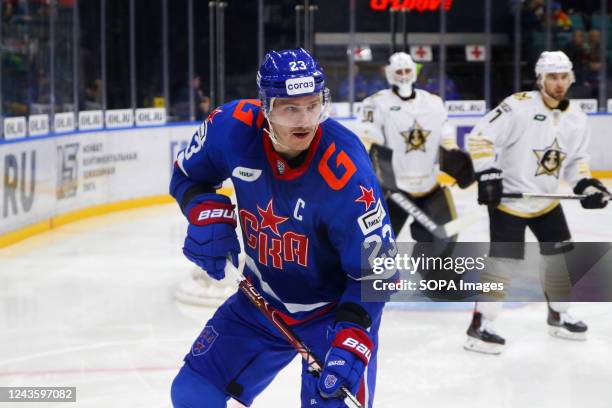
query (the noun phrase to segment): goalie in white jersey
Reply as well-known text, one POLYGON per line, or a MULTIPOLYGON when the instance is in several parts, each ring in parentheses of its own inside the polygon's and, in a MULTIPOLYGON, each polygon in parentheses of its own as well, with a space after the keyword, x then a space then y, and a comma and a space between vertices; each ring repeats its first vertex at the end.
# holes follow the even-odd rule
MULTIPOLYGON (((402 191, 436 222, 442 224, 456 218, 455 207, 449 190, 439 185, 437 180, 438 170, 436 163, 439 156, 442 169, 453 176, 462 188, 469 186, 474 180, 474 171, 468 154, 460 150, 456 144, 455 131, 447 122, 447 112, 441 99, 437 96, 423 90, 413 88, 417 73, 416 65, 407 53, 399 52, 392 55, 386 68, 386 76, 391 88, 377 92, 362 101, 362 120, 366 126, 366 138, 378 144, 383 145, 393 150, 392 163, 397 188, 402 191)), ((387 202, 389 208, 391 223, 397 236, 409 215, 389 198, 387 202)), ((431 242, 435 239, 430 232, 414 221, 410 226, 412 238, 419 242, 431 242)))
MULTIPOLYGON (((546 199, 502 199, 502 193, 556 193, 561 179, 569 183, 575 194, 586 194, 581 203, 584 208, 604 208, 610 196, 601 182, 591 176, 587 151, 590 133, 586 115, 565 97, 574 79, 572 63, 562 51, 541 53, 535 68, 538 90, 518 93, 507 98, 496 108, 482 118, 467 138, 467 147, 473 161, 478 183, 478 203, 489 206, 490 242, 516 242, 521 244, 512 247, 491 245, 489 276, 482 277, 496 281, 507 281, 511 271, 517 268, 519 260, 524 257, 525 229, 529 227, 540 243, 542 281, 547 298, 568 299, 571 286, 563 260, 563 253, 572 249, 570 232, 559 200, 546 199)), ((501 309, 502 302, 480 302, 476 305, 466 344, 466 349, 496 354, 504 348, 505 340, 494 331, 491 324, 501 309)), ((569 315, 567 302, 549 301, 548 326, 551 335, 573 339, 586 339, 587 326, 569 315)))

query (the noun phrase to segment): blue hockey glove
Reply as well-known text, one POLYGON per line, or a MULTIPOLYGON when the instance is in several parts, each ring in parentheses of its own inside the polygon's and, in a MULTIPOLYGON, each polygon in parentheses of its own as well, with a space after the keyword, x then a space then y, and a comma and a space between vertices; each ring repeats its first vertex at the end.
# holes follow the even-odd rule
POLYGON ((326 398, 336 398, 341 397, 340 387, 344 385, 348 389, 354 394, 356 393, 365 369, 372 355, 373 343, 368 333, 358 325, 346 322, 338 322, 335 327, 331 347, 328 352, 323 366, 323 370, 318 381, 318 386, 320 394, 326 398))
POLYGON ((238 267, 238 255, 241 251, 235 229, 237 224, 233 205, 228 197, 218 194, 211 194, 198 195, 185 209, 189 224, 183 250, 184 255, 191 261, 206 271, 208 275, 217 280, 223 279, 225 275, 224 270, 228 253, 230 253, 233 264, 238 267))
POLYGON ((582 207, 586 209, 597 209, 606 207, 610 198, 610 193, 601 182, 600 180, 592 178, 582 178, 576 185, 573 190, 575 194, 584 194, 587 196, 580 200, 582 207))

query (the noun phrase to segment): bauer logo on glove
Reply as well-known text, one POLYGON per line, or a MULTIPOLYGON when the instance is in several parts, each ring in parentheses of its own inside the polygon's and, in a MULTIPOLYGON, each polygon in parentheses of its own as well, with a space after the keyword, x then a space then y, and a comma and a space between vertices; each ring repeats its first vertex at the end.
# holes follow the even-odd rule
POLYGON ((345 346, 344 348, 348 349, 352 349, 358 353, 362 356, 366 363, 370 361, 371 355, 371 351, 366 344, 360 342, 352 337, 347 337, 341 344, 341 346, 345 346))
POLYGON ((213 223, 217 223, 221 222, 233 225, 235 227, 237 223, 234 211, 234 205, 215 202, 203 202, 196 205, 189 210, 188 219, 191 224, 201 226, 213 223))

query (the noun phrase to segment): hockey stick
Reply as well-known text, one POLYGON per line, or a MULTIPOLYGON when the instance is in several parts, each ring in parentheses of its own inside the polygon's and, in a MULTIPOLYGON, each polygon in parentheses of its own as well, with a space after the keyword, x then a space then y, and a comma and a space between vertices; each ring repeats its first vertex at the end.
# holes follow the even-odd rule
POLYGON ((510 198, 525 199, 536 198, 559 199, 574 199, 581 200, 587 196, 583 194, 564 194, 550 193, 552 194, 544 193, 531 193, 525 192, 527 193, 502 193, 502 198, 510 198))
MULTIPOLYGON (((246 279, 242 274, 232 263, 231 259, 228 257, 225 268, 225 273, 227 277, 231 277, 236 280, 239 288, 255 306, 280 332, 296 350, 306 362, 310 373, 315 377, 319 377, 322 371, 322 364, 312 352, 300 339, 282 319, 278 316, 277 312, 256 289, 251 282, 246 279)), ((344 385, 340 389, 344 397, 344 401, 346 405, 352 408, 364 408, 358 400, 344 385)))
POLYGON ((480 219, 480 213, 474 213, 464 217, 455 219, 443 225, 439 225, 434 221, 402 192, 399 189, 396 184, 394 172, 392 166, 392 149, 376 144, 372 144, 369 154, 377 177, 383 189, 387 190, 391 192, 389 196, 391 200, 407 213, 413 216, 417 222, 418 222, 437 238, 442 239, 447 239, 457 234, 463 229, 480 219))
POLYGON ((448 239, 457 234, 463 229, 477 221, 482 217, 479 213, 473 213, 463 217, 452 220, 442 225, 438 224, 433 220, 404 194, 396 191, 390 194, 389 198, 403 210, 414 217, 416 221, 426 228, 431 233, 438 238, 443 239, 448 239))

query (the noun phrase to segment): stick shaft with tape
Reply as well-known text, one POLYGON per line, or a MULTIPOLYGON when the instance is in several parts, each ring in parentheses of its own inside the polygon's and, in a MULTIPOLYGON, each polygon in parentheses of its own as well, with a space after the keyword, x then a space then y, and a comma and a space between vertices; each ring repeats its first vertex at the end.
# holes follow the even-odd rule
POLYGON ((509 198, 524 199, 535 198, 542 199, 540 198, 551 199, 568 199, 581 200, 587 196, 583 194, 570 194, 548 193, 534 193, 524 192, 522 193, 503 193, 502 196, 504 198, 509 198))
MULTIPOLYGON (((312 352, 280 317, 278 313, 266 300, 258 291, 238 270, 228 258, 226 263, 225 270, 226 277, 232 277, 237 281, 239 288, 253 304, 279 331, 296 350, 306 362, 310 371, 314 376, 318 377, 322 370, 322 364, 312 352)), ((364 408, 357 399, 344 385, 341 390, 345 397, 344 401, 350 408, 364 408)))

